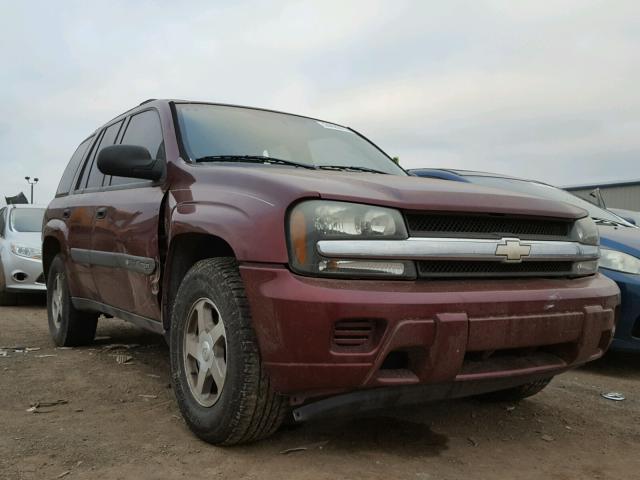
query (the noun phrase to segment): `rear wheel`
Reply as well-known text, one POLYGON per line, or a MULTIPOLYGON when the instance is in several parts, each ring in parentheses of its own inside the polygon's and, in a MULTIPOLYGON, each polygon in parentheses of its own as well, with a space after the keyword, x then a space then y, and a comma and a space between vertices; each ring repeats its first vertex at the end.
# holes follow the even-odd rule
POLYGON ((508 389, 483 394, 478 396, 481 400, 490 401, 507 401, 514 402, 533 396, 541 391, 551 382, 552 378, 546 378, 508 389))
POLYGON ((256 337, 252 325, 248 304, 235 258, 214 258, 200 261, 187 273, 178 290, 172 315, 170 335, 170 353, 173 385, 179 407, 190 429, 201 439, 214 444, 230 445, 255 441, 268 436, 275 432, 281 424, 287 409, 287 400, 272 389, 269 378, 262 365, 256 337))
POLYGON ((78 310, 73 306, 68 287, 65 265, 61 255, 57 255, 51 263, 47 280, 47 305, 49 329, 56 346, 78 346, 90 343, 94 340, 99 313, 87 312, 78 310))

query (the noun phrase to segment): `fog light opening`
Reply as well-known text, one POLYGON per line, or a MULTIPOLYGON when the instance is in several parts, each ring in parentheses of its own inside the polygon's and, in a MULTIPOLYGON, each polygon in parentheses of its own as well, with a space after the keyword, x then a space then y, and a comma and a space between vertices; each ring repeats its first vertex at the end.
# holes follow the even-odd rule
POLYGON ((401 351, 393 351, 389 353, 381 365, 380 370, 409 370, 409 353, 406 351, 401 351))
POLYGON ((28 277, 28 275, 26 273, 22 272, 17 272, 12 275, 12 277, 13 279, 18 282, 24 282, 28 277))

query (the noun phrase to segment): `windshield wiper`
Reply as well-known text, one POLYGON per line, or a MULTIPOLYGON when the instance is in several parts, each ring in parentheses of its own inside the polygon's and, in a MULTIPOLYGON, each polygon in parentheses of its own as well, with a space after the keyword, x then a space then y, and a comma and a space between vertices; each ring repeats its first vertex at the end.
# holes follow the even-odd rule
POLYGON ((309 169, 317 169, 315 166, 287 160, 272 157, 257 155, 214 155, 212 156, 206 156, 195 159, 196 163, 213 162, 246 162, 250 163, 273 164, 293 166, 309 169))
POLYGON ((607 224, 616 226, 620 225, 621 226, 627 226, 627 225, 621 222, 616 222, 618 221, 597 217, 591 217, 597 225, 598 224, 607 224))
POLYGON ((386 172, 366 167, 357 166, 335 165, 320 165, 316 168, 330 170, 350 171, 354 171, 370 173, 389 174, 386 172))

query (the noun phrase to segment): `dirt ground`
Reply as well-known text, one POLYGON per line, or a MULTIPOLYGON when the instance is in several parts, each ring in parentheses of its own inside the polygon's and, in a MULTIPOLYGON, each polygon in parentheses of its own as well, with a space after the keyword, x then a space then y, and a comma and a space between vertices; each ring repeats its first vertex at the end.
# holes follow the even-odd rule
POLYGON ((592 365, 560 376, 542 393, 517 405, 481 403, 475 400, 440 402, 400 411, 389 411, 358 418, 329 419, 286 430, 259 444, 221 449, 203 443, 190 434, 180 416, 169 383, 168 350, 161 337, 142 331, 119 320, 100 320, 96 344, 88 348, 56 349, 49 340, 45 310, 42 306, 0 307, 0 347, 31 347, 33 351, 0 353, 0 479, 90 478, 95 479, 222 478, 265 479, 534 479, 640 479, 640 356, 610 355, 592 365), (600 397, 600 392, 621 391, 627 399, 617 403, 600 397), (133 357, 125 364, 118 363, 118 354, 133 357), (40 401, 35 412, 27 410, 40 401), (303 450, 285 453, 300 446, 303 450))

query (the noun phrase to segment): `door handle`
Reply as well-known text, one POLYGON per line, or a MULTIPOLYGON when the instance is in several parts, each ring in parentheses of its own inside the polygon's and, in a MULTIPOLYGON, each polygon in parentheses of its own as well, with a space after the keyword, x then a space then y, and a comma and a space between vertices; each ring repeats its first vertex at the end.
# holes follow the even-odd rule
POLYGON ((71 209, 69 208, 67 208, 63 210, 62 215, 64 219, 66 219, 70 218, 71 214, 71 209))
POLYGON ((96 219, 102 219, 106 218, 107 214, 107 207, 101 207, 96 210, 96 214, 95 215, 96 219))

